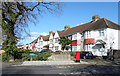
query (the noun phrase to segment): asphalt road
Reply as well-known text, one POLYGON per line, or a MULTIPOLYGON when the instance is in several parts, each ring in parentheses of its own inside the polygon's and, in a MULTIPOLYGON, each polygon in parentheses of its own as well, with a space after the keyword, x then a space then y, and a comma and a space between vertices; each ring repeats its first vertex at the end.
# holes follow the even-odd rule
POLYGON ((98 74, 111 74, 109 75, 114 74, 120 75, 120 65, 68 65, 70 66, 66 65, 68 66, 38 66, 24 67, 6 67, 2 68, 2 74, 62 74, 66 75, 73 74, 87 74, 91 75, 98 74))

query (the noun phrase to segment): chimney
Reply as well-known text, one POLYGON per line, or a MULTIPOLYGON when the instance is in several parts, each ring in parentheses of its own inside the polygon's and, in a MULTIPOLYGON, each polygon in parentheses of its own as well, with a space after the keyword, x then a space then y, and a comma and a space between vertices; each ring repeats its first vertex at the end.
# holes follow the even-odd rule
POLYGON ((52 32, 53 35, 53 31, 49 31, 49 36, 52 32))
POLYGON ((64 29, 65 31, 71 28, 70 27, 69 25, 65 25, 64 29))
POLYGON ((98 15, 94 15, 93 14, 92 19, 93 22, 99 20, 100 18, 100 16, 98 15))

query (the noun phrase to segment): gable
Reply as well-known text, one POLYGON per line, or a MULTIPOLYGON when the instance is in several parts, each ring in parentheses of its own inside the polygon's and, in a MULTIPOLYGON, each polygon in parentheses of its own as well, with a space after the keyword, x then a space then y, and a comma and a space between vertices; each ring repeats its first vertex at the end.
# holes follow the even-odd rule
POLYGON ((60 37, 57 31, 56 30, 54 37, 55 38, 60 37))
POLYGON ((49 39, 53 39, 53 34, 51 32, 49 39))

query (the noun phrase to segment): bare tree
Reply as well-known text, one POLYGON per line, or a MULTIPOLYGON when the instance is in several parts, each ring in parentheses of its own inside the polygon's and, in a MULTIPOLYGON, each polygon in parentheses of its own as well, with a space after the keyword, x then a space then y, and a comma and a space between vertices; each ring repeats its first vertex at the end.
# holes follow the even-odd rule
POLYGON ((55 14, 60 12, 61 10, 62 4, 58 2, 22 2, 18 1, 20 2, 2 2, 2 28, 4 31, 6 36, 6 40, 5 38, 3 45, 5 46, 3 47, 8 53, 9 54, 13 54, 13 52, 17 50, 13 49, 16 48, 16 44, 19 38, 20 39, 22 36, 23 32, 28 33, 26 34, 30 34, 26 31, 26 29, 29 25, 28 26, 28 21, 35 23, 35 21, 39 18, 37 17, 43 14, 41 13, 44 13, 48 11, 50 13, 55 14))

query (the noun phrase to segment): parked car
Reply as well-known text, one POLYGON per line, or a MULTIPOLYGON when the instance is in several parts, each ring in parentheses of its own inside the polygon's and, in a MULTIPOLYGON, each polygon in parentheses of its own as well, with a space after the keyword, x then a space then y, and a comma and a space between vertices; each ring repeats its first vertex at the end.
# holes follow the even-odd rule
POLYGON ((95 56, 91 53, 93 52, 87 51, 81 51, 80 54, 80 58, 87 59, 93 59, 94 57, 95 56))
MULTIPOLYGON (((80 58, 85 59, 93 59, 94 57, 95 56, 91 53, 93 52, 87 51, 81 51, 80 54, 80 58)), ((75 57, 76 59, 76 54, 75 57)))
POLYGON ((48 52, 53 50, 47 49, 42 49, 41 52, 48 52))

